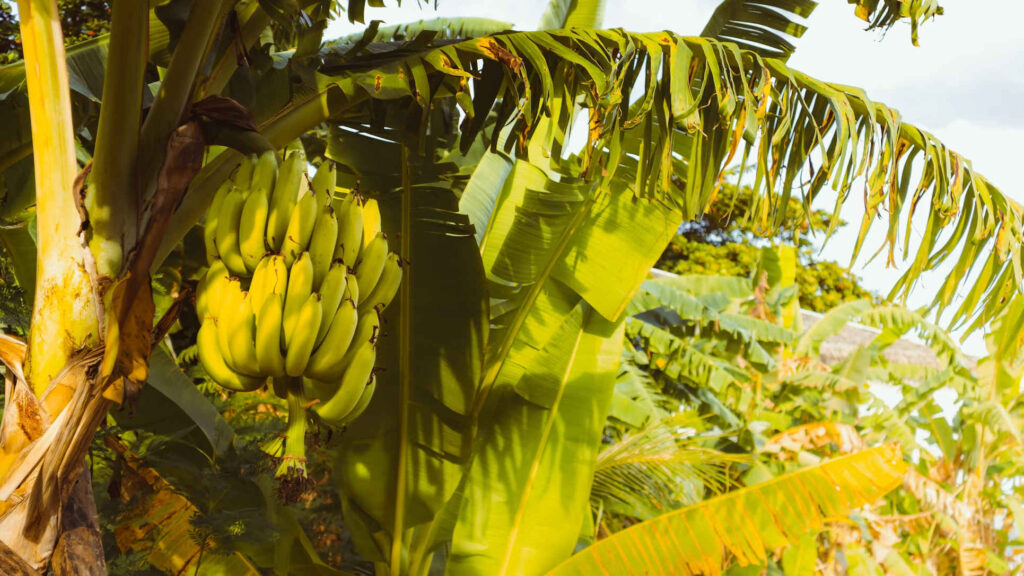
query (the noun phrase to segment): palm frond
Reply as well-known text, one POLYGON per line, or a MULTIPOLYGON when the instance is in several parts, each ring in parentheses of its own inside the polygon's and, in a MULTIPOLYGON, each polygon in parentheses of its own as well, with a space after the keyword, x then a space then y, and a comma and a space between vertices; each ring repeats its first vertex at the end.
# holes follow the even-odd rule
POLYGON ((700 419, 688 414, 677 414, 658 421, 644 429, 603 447, 598 455, 591 495, 592 505, 644 520, 680 507, 695 504, 709 494, 721 494, 729 488, 728 466, 746 461, 744 455, 732 455, 704 447, 709 439, 697 433, 704 426, 700 419))

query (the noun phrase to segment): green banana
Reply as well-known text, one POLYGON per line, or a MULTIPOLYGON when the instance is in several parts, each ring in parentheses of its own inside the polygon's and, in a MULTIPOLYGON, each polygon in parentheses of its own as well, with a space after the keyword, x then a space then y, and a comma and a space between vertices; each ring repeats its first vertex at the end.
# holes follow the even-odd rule
POLYGON ((363 209, 357 194, 348 194, 339 204, 338 211, 339 233, 334 255, 335 259, 342 259, 348 268, 354 268, 362 246, 363 230, 363 209))
POLYGON ((251 187, 253 174, 258 160, 255 154, 244 157, 240 164, 231 175, 230 179, 233 183, 235 187, 241 190, 249 190, 251 187))
MULTIPOLYGON (((286 292, 283 321, 283 344, 286 349, 291 347, 291 339, 297 330, 296 325, 300 311, 312 292, 313 272, 312 260, 307 252, 303 252, 291 267, 286 292)), ((302 332, 308 332, 307 328, 303 325, 302 332)), ((313 338, 315 339, 316 332, 314 329, 313 338)))
POLYGON ((242 307, 243 296, 240 281, 236 278, 231 278, 227 283, 223 284, 223 295, 221 300, 218 304, 217 338, 220 352, 226 364, 233 369, 235 363, 231 353, 230 341, 231 341, 233 317, 242 307))
POLYGON ((348 299, 353 301, 358 306, 360 295, 359 290, 358 281, 354 273, 349 272, 347 276, 347 281, 344 296, 343 294, 343 299, 348 299))
POLYGON ((363 226, 363 236, 361 249, 364 250, 376 236, 381 233, 381 217, 378 204, 375 199, 367 199, 362 208, 363 226))
POLYGON ((278 294, 271 294, 265 300, 256 319, 256 334, 255 338, 257 362, 261 373, 279 378, 285 376, 285 360, 281 350, 281 334, 283 317, 284 297, 278 294))
POLYGON ((377 283, 373 290, 358 306, 360 313, 372 308, 383 310, 392 300, 397 292, 402 280, 403 272, 400 259, 394 252, 388 254, 383 270, 377 283))
POLYGON ((232 181, 226 180, 218 189, 207 212, 204 227, 204 242, 207 259, 207 261, 211 263, 220 256, 216 244, 216 236, 217 224, 220 208, 224 198, 232 188, 232 181))
POLYGON ((283 163, 278 176, 271 199, 267 225, 267 241, 272 250, 278 251, 282 249, 289 222, 297 202, 302 183, 305 178, 306 162, 305 155, 300 146, 288 153, 283 163))
POLYGON ((211 313, 215 316, 219 314, 216 306, 211 311, 210 303, 218 304, 223 301, 224 285, 230 278, 230 274, 222 260, 214 259, 196 289, 196 308, 198 317, 202 321, 211 313))
POLYGON ((376 356, 375 348, 372 342, 366 341, 359 345, 352 361, 345 371, 334 395, 324 403, 314 405, 313 409, 319 417, 328 423, 341 420, 352 412, 369 382, 375 364, 376 356))
POLYGON ((253 171, 251 187, 252 191, 262 190, 267 193, 268 198, 272 194, 278 174, 278 165, 276 153, 271 149, 262 153, 259 157, 253 171))
POLYGON ((343 262, 335 261, 331 266, 324 279, 319 291, 322 296, 324 314, 316 341, 316 347, 322 342, 344 297, 348 277, 347 270, 343 262))
POLYGON ((329 421, 321 417, 322 422, 336 428, 343 428, 360 416, 366 409, 371 401, 375 390, 376 382, 376 375, 371 373, 370 379, 364 388, 359 398, 348 414, 337 420, 329 421))
POLYGON ((249 288, 249 292, 251 297, 253 312, 258 314, 264 301, 269 294, 269 290, 268 286, 270 278, 268 274, 268 270, 270 263, 271 255, 265 255, 259 262, 253 270, 249 288))
POLYGON ((333 199, 336 186, 336 168, 335 163, 329 160, 325 160, 318 168, 311 181, 310 186, 321 208, 331 205, 333 199))
POLYGON ((298 328, 293 335, 285 356, 285 371, 288 376, 298 377, 303 375, 312 354, 316 336, 322 317, 322 308, 321 297, 319 293, 312 293, 302 306, 297 317, 298 328))
POLYGON ((371 401, 375 390, 376 382, 376 374, 371 374, 370 380, 364 389, 358 401, 351 411, 337 426, 342 427, 350 423, 360 416, 366 409, 371 401))
POLYGON ((263 257, 267 251, 265 241, 269 204, 268 192, 262 188, 254 188, 247 197, 241 213, 239 228, 239 249, 247 271, 252 272, 263 257))
POLYGON ((289 222, 283 243, 282 252, 286 260, 286 264, 291 265, 301 252, 305 251, 309 245, 312 234, 314 230, 318 214, 317 202, 312 194, 305 194, 298 202, 289 222))
POLYGON ((364 300, 371 294, 383 271, 387 259, 388 247, 386 239, 382 233, 378 233, 365 248, 361 254, 355 273, 358 281, 359 293, 364 300))
POLYGON ((347 349, 342 357, 333 365, 341 367, 336 369, 335 373, 340 374, 352 363, 354 356, 362 345, 367 342, 376 344, 381 327, 380 316, 376 311, 371 311, 366 314, 359 316, 357 326, 355 332, 347 349))
POLYGON ((264 257, 255 268, 249 290, 252 296, 253 312, 256 313, 262 309, 263 304, 268 297, 273 294, 285 295, 289 271, 282 256, 271 254, 264 257))
POLYGON ((242 292, 242 301, 239 309, 232 310, 224 315, 226 326, 230 331, 229 343, 230 355, 234 363, 228 363, 234 371, 251 376, 256 376, 260 375, 259 365, 256 352, 256 335, 255 316, 252 311, 252 305, 248 292, 242 292))
POLYGON ((245 198, 239 189, 233 188, 225 197, 222 202, 217 220, 216 235, 216 243, 219 255, 231 273, 237 275, 248 275, 244 260, 241 255, 239 245, 239 227, 241 215, 245 202, 245 198))
POLYGON ((218 341, 218 334, 219 330, 216 321, 212 319, 201 324, 197 339, 197 347, 200 361, 208 375, 213 381, 222 387, 231 391, 244 392, 256 390, 264 383, 265 379, 255 378, 236 373, 229 368, 220 352, 218 341))
MULTIPOLYGON (((325 381, 335 381, 341 376, 345 368, 345 353, 349 350, 358 329, 362 322, 351 300, 345 300, 341 304, 323 340, 313 353, 306 367, 306 374, 315 379, 325 381)), ((375 318, 377 313, 371 313, 375 318)))
POLYGON ((306 377, 302 377, 303 392, 306 398, 313 400, 324 401, 332 396, 335 390, 336 383, 325 382, 306 377))
POLYGON ((309 251, 314 267, 314 277, 313 284, 314 290, 319 290, 324 278, 331 266, 337 240, 339 223, 332 207, 326 206, 320 210, 310 242, 309 251))

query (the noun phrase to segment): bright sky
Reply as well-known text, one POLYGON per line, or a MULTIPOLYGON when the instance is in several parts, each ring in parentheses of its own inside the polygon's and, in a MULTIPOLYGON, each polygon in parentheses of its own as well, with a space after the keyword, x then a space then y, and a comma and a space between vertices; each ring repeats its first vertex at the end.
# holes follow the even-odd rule
MULTIPOLYGON (((862 87, 874 99, 899 110, 905 120, 927 130, 972 161, 974 167, 1011 197, 1024 202, 1024 182, 1019 171, 1024 131, 1024 77, 1024 0, 942 0, 947 14, 921 27, 919 48, 910 45, 909 24, 899 24, 883 38, 876 32, 863 32, 864 24, 853 16, 853 9, 845 0, 822 0, 809 21, 810 31, 797 43, 798 49, 789 65, 817 78, 862 87)), ((685 35, 699 35, 717 0, 608 0, 604 26, 643 32, 666 29, 685 35)), ((533 30, 547 6, 547 0, 522 0, 515 2, 444 0, 419 6, 414 1, 406 0, 402 8, 367 8, 365 17, 393 24, 442 16, 480 16, 512 22, 518 30, 533 30)), ((870 288, 885 294, 899 274, 878 263, 853 268, 870 288)), ((841 237, 823 250, 826 257, 848 263, 850 242, 841 237)), ((909 304, 919 305, 930 299, 937 287, 924 280, 909 304)), ((363 29, 347 22, 334 22, 328 31, 328 38, 363 29)), ((969 354, 984 355, 981 338, 971 338, 964 347, 969 354)), ((853 223, 861 218, 855 209, 843 216, 853 223)))

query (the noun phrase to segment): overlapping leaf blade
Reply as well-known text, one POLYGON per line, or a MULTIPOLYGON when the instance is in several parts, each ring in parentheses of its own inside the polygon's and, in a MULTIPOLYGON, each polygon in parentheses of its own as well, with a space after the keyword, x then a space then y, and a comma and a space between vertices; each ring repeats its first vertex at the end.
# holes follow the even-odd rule
POLYGON ((720 575, 727 553, 739 565, 756 565, 764 562, 768 552, 800 541, 803 535, 822 526, 825 520, 845 516, 852 509, 871 503, 900 485, 906 468, 896 444, 888 444, 831 460, 817 466, 780 476, 772 480, 735 491, 631 527, 602 540, 572 557, 552 571, 553 575, 630 574, 660 573, 720 575))

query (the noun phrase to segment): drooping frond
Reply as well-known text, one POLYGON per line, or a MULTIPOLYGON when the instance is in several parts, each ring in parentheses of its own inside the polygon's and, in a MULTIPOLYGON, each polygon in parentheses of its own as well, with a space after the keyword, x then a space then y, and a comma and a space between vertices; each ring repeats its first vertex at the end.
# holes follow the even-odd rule
MULTIPOLYGON (((787 59, 797 47, 792 43, 806 32, 807 26, 800 22, 809 17, 819 3, 814 0, 723 0, 715 10, 700 36, 723 41, 736 42, 741 48, 755 51, 766 57, 787 59)), ((910 19, 912 32, 912 42, 917 45, 919 23, 942 13, 942 8, 933 0, 922 2, 908 2, 901 0, 850 0, 850 4, 856 4, 855 15, 869 23, 868 29, 888 30, 902 19, 910 19)))
POLYGON ((728 487, 727 465, 745 461, 744 456, 728 454, 701 446, 707 440, 696 434, 701 423, 691 415, 683 414, 665 418, 644 429, 603 447, 597 458, 591 496, 593 502, 602 504, 603 508, 645 520, 681 506, 692 505, 704 498, 707 492, 714 494, 723 493, 728 487))
MULTIPOLYGON (((958 291, 966 296, 953 321, 992 316, 1016 285, 1021 235, 1021 208, 973 170, 967 161, 926 132, 902 122, 895 111, 872 101, 859 89, 820 82, 772 60, 712 40, 676 37, 668 33, 638 34, 577 29, 530 33, 509 33, 442 46, 414 49, 404 46, 354 59, 336 72, 344 78, 320 77, 320 90, 339 90, 346 101, 368 96, 377 100, 413 98, 423 106, 451 97, 465 113, 460 138, 467 149, 485 126, 493 126, 490 142, 524 158, 530 151, 550 155, 534 178, 559 180, 523 210, 539 214, 563 182, 571 187, 556 197, 565 206, 584 206, 580 191, 628 191, 638 198, 657 198, 681 210, 685 219, 697 218, 709 206, 723 171, 743 146, 742 161, 754 165, 752 219, 769 230, 780 223, 789 198, 797 193, 808 204, 828 189, 835 190, 835 211, 841 211, 855 185, 865 184, 864 217, 853 253, 859 255, 871 226, 885 213, 887 220, 884 248, 891 263, 906 257, 911 263, 892 294, 904 295, 924 272, 952 259, 954 266, 938 290, 934 305, 945 309, 958 291), (567 136, 577 103, 590 113, 588 143, 580 153, 564 158, 567 136), (909 224, 917 211, 927 215, 922 239, 913 242, 909 224), (498 122, 484 122, 493 111, 498 122)), ((567 218, 542 236, 526 231, 537 241, 553 243, 573 218, 567 218)), ((604 272, 600 276, 576 275, 574 288, 586 295, 592 283, 607 280, 604 272)), ((622 299, 592 303, 610 317, 621 311, 622 299)), ((495 271, 513 282, 529 277, 507 269, 495 271)))
POLYGON ((756 565, 764 562, 769 552, 797 542, 804 534, 821 527, 826 520, 844 517, 851 510, 871 503, 899 486, 906 469, 896 444, 886 444, 835 459, 723 495, 633 526, 600 541, 573 556, 550 573, 556 576, 604 574, 626 575, 652 573, 694 575, 719 575, 727 558, 740 565, 756 565))

